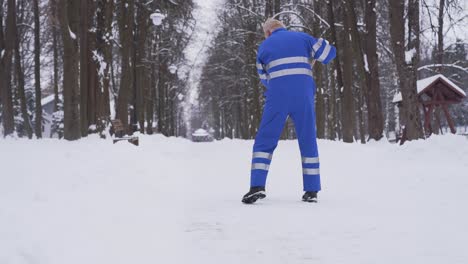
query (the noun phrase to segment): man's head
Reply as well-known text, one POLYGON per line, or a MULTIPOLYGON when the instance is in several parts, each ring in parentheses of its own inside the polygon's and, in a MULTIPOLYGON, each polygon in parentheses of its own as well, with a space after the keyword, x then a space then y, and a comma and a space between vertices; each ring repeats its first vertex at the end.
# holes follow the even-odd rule
POLYGON ((285 26, 282 22, 278 20, 273 18, 270 18, 266 20, 266 21, 263 25, 263 29, 265 37, 266 38, 268 38, 272 33, 274 31, 279 28, 285 28, 285 26))

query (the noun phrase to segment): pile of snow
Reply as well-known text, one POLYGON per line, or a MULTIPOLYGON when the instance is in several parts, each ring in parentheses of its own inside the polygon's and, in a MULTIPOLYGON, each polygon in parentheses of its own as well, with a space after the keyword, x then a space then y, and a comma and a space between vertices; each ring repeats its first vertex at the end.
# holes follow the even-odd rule
POLYGON ((209 134, 206 130, 202 129, 198 129, 191 135, 194 136, 200 136, 198 137, 202 136, 201 137, 205 136, 209 136, 209 134))
POLYGON ((159 26, 163 23, 161 22, 167 17, 158 10, 157 11, 151 14, 150 17, 152 20, 153 25, 158 26, 159 26))
POLYGON ((273 157, 267 189, 267 198, 254 205, 247 206, 240 202, 242 195, 248 190, 252 141, 224 140, 208 144, 195 144, 187 140, 157 136, 140 136, 140 147, 123 142, 113 145, 111 141, 92 138, 71 142, 52 139, 36 140, 0 140, 0 263, 16 264, 39 263, 55 264, 202 263, 264 263, 273 264, 318 263, 323 264, 352 263, 438 263, 462 264, 467 262, 468 212, 465 208, 468 200, 468 140, 460 136, 434 136, 426 141, 409 142, 402 146, 381 142, 362 145, 319 140, 323 190, 319 195, 319 204, 301 203, 301 160, 296 141, 281 141, 273 157))
MULTIPOLYGON (((438 74, 433 76, 423 79, 417 81, 417 90, 418 94, 419 94, 428 87, 438 80, 441 79, 451 86, 461 95, 465 97, 466 97, 466 93, 459 86, 454 83, 449 79, 443 75, 442 74, 438 74)), ((397 92, 394 96, 392 102, 395 103, 402 101, 402 97, 401 92, 397 92)))

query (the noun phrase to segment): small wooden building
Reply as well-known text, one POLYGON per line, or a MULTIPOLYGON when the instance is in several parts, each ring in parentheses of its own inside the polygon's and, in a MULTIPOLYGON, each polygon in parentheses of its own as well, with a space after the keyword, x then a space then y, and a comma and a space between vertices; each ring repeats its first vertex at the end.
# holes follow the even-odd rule
MULTIPOLYGON (((448 105, 460 103, 466 96, 466 93, 459 87, 442 74, 438 74, 433 76, 423 79, 417 81, 418 98, 424 110, 424 125, 426 133, 430 134, 433 132, 431 124, 431 116, 437 107, 441 107, 444 113, 452 133, 457 133, 452 119, 448 110, 448 105)), ((396 93, 392 101, 401 107, 402 97, 401 93, 396 93)))

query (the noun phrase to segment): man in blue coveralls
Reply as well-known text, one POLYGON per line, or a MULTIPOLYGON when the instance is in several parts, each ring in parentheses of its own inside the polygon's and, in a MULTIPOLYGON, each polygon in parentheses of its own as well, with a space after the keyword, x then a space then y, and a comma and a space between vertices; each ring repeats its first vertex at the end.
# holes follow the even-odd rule
POLYGON ((325 40, 321 38, 317 39, 305 33, 288 31, 282 22, 275 19, 268 19, 263 26, 266 39, 260 45, 257 55, 257 67, 260 78, 267 89, 265 94, 266 98, 263 115, 253 148, 253 152, 251 172, 251 189, 242 199, 243 203, 250 204, 266 197, 265 192, 266 179, 273 154, 288 116, 292 118, 295 126, 302 158, 303 178, 303 185, 305 193, 301 199, 306 202, 317 202, 317 192, 321 190, 318 152, 316 137, 316 124, 314 98, 315 94, 315 85, 312 75, 311 61, 315 60, 325 64, 331 61, 336 55, 336 49, 325 40))

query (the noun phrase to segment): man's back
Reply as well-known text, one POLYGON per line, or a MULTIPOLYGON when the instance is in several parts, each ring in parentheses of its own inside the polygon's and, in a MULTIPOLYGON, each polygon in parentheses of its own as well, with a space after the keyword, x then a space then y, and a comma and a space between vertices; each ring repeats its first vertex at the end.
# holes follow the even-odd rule
POLYGON ((312 75, 310 63, 312 58, 326 64, 335 57, 336 52, 335 48, 326 41, 322 39, 317 39, 305 33, 289 31, 283 28, 277 29, 260 45, 257 56, 257 65, 261 79, 270 81, 278 77, 293 75, 312 75))
POLYGON ((300 32, 289 31, 284 29, 278 29, 268 38, 261 44, 260 48, 260 52, 263 52, 263 54, 259 54, 265 61, 267 63, 273 60, 280 59, 286 57, 298 57, 298 56, 310 58, 312 50, 310 44, 312 37, 304 33, 300 32))

